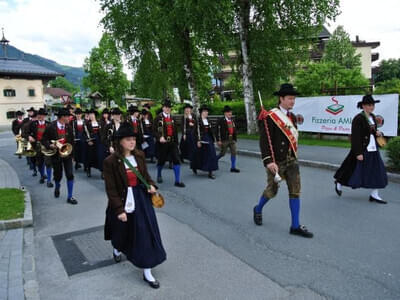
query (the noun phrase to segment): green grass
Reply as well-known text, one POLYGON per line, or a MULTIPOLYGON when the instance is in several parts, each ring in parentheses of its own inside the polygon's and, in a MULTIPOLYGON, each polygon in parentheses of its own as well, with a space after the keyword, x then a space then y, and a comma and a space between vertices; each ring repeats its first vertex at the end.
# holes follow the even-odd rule
MULTIPOLYGON (((300 135, 299 142, 300 145, 305 145, 322 146, 333 147, 350 148, 350 142, 346 140, 329 140, 319 139, 307 136, 304 136, 300 135)), ((238 134, 238 139, 243 139, 258 140, 260 136, 256 135, 238 134)))
POLYGON ((2 188, 0 191, 0 220, 7 220, 12 219, 19 218, 23 217, 24 213, 24 193, 22 190, 13 188, 2 188))

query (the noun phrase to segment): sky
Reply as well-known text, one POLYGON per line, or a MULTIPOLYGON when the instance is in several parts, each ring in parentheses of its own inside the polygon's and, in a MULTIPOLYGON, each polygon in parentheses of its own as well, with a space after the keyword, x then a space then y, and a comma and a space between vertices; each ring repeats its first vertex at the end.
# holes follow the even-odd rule
MULTIPOLYGON (((79 67, 83 65, 84 58, 88 55, 90 50, 98 44, 102 34, 102 28, 99 24, 102 17, 100 10, 99 2, 94 0, 0 0, 0 27, 5 27, 5 35, 12 45, 27 53, 36 54, 54 60, 60 64, 79 67)), ((342 13, 335 22, 326 25, 331 32, 339 25, 343 25, 345 30, 349 33, 353 41, 358 34, 361 40, 371 41, 378 41, 382 44, 373 51, 380 52, 380 59, 400 58, 400 23, 398 15, 400 4, 400 0, 341 0, 341 9, 342 13)), ((131 72, 125 69, 129 76, 131 72)))

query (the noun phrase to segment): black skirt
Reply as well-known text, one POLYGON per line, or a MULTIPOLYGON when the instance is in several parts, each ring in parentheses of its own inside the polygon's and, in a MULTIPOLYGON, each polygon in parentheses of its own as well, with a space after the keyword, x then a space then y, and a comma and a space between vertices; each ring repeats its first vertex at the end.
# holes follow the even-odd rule
POLYGON ((193 158, 193 154, 195 153, 196 149, 196 144, 194 140, 193 131, 191 130, 186 133, 186 139, 184 140, 182 136, 180 143, 180 148, 181 158, 184 159, 188 159, 190 162, 193 158))
POLYGON ((128 260, 138 268, 152 268, 160 264, 166 260, 166 253, 163 246, 155 213, 151 201, 150 196, 142 185, 132 188, 135 201, 135 212, 127 214, 128 218, 127 222, 120 221, 115 214, 109 208, 106 213, 105 240, 111 240, 113 247, 124 253, 128 260))
POLYGON ((208 172, 218 170, 218 162, 215 147, 212 139, 209 134, 205 134, 203 138, 203 142, 201 148, 197 148, 195 154, 194 152, 193 158, 191 162, 191 168, 195 170, 210 171, 208 172))

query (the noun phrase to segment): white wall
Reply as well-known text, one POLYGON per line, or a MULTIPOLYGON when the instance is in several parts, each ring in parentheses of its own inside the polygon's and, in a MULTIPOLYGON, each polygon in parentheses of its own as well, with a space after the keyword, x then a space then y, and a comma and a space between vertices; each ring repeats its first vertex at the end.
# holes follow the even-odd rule
POLYGON ((372 76, 371 71, 371 47, 357 47, 356 50, 356 54, 361 54, 361 71, 364 76, 369 79, 371 79, 372 76))

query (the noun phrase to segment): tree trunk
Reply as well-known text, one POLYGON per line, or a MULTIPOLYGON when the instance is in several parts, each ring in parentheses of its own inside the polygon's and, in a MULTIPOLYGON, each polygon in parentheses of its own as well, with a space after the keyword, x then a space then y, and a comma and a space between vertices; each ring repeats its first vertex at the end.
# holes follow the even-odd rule
POLYGON ((196 88, 196 84, 194 76, 193 67, 193 61, 192 63, 193 56, 192 47, 190 37, 190 33, 188 29, 186 28, 183 32, 183 45, 185 60, 184 69, 188 85, 188 88, 193 107, 196 112, 199 104, 199 101, 196 88))
POLYGON ((255 134, 257 131, 257 126, 256 122, 257 118, 254 100, 254 96, 251 67, 249 59, 249 41, 248 34, 249 36, 250 9, 250 5, 249 0, 237 0, 239 25, 239 32, 241 48, 242 62, 243 89, 244 95, 244 101, 246 113, 247 127, 247 134, 255 134))

